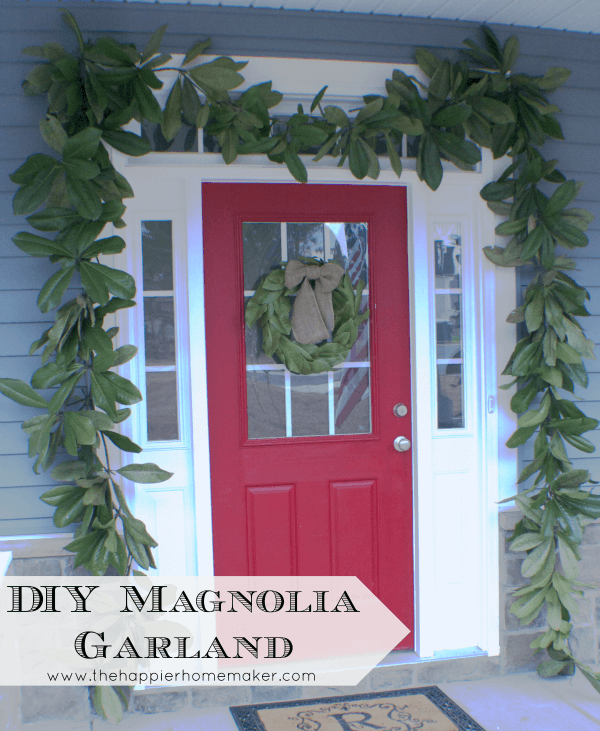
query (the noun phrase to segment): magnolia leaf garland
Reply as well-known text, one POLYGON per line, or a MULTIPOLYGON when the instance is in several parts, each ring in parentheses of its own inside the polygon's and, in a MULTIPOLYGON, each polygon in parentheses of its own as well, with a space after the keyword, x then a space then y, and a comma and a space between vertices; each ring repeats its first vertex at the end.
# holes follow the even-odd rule
MULTIPOLYGON (((264 355, 278 358, 290 372, 306 375, 324 372, 345 361, 358 336, 359 326, 368 319, 369 310, 360 313, 364 282, 359 280, 355 292, 348 274, 344 274, 339 284, 333 291, 333 305, 335 320, 332 341, 319 344, 301 344, 291 339, 292 327, 289 316, 292 306, 292 298, 300 288, 300 284, 291 289, 287 288, 285 282, 285 263, 282 268, 274 270, 261 279, 253 295, 246 305, 245 318, 247 326, 251 329, 256 323, 262 330, 264 355)), ((308 266, 322 265, 319 259, 300 257, 308 266)))
MULTIPOLYGON (((466 169, 481 160, 477 145, 491 149, 496 159, 508 154, 513 164, 481 193, 494 213, 509 218, 496 232, 511 237, 506 247, 484 248, 487 258, 501 266, 533 265, 537 274, 525 295, 525 303, 507 318, 527 329, 505 370, 520 387, 510 406, 521 416, 510 448, 534 439, 534 459, 520 475, 520 482, 534 476, 534 486, 515 498, 523 516, 512 537, 512 546, 528 553, 522 573, 530 583, 517 591, 512 611, 527 625, 546 607, 550 629, 531 643, 535 651, 546 649, 550 658, 538 666, 542 676, 571 673, 575 665, 599 691, 600 676, 574 658, 569 647, 571 616, 577 612, 579 547, 587 521, 600 517, 599 498, 581 485, 593 482, 586 471, 573 469, 564 444, 590 453, 594 446, 581 434, 597 426, 568 399, 576 386, 587 387, 588 375, 582 359, 593 356, 576 318, 586 315, 587 292, 563 272, 576 268, 574 261, 555 253, 555 245, 570 249, 587 245, 585 231, 593 216, 582 208, 568 208, 581 185, 562 176, 555 160, 545 160, 537 149, 549 138, 564 139, 556 111, 546 96, 568 80, 569 70, 553 66, 541 77, 514 72, 520 45, 514 35, 502 46, 492 30, 483 26, 483 46, 464 41, 471 62, 440 59, 426 49, 417 49, 416 61, 429 80, 427 86, 397 69, 385 83, 385 95, 368 94, 352 119, 339 106, 322 105, 327 86, 317 93, 307 114, 301 105, 289 119, 277 119, 270 112, 283 98, 267 81, 232 97, 228 92, 241 85, 243 64, 224 57, 201 63, 210 41, 201 39, 187 54, 163 111, 152 93, 163 86, 157 75, 172 58, 159 50, 166 25, 156 31, 141 54, 133 45, 106 38, 86 42, 73 16, 66 10, 62 14, 75 35, 78 49, 71 53, 52 41, 24 51, 46 61, 33 69, 23 87, 26 95, 48 94, 48 113, 39 128, 51 154, 34 154, 10 177, 18 186, 12 209, 41 233, 57 232, 53 238, 22 232, 13 241, 29 256, 47 257, 61 267, 42 288, 37 304, 44 313, 56 309, 56 322, 32 346, 32 353, 43 347, 42 364, 29 385, 16 379, 0 379, 0 391, 19 403, 48 411, 25 422, 37 468, 49 469, 61 445, 76 459, 57 466, 51 474, 62 483, 43 498, 57 508, 54 521, 62 526, 83 519, 70 546, 78 562, 101 574, 109 562, 124 573, 134 559, 141 567, 152 565, 153 539, 132 515, 112 473, 107 481, 98 456, 98 439, 135 453, 140 448, 111 429, 131 412, 114 404, 134 405, 142 397, 132 384, 109 370, 133 356, 111 346, 117 328, 102 329, 103 316, 134 305, 135 284, 129 275, 92 261, 100 254, 117 254, 125 243, 117 236, 96 240, 106 222, 123 228, 123 199, 134 195, 128 181, 114 169, 105 145, 136 157, 152 150, 147 139, 122 129, 131 119, 159 124, 167 141, 174 139, 183 124, 203 129, 218 142, 226 164, 240 155, 262 153, 272 162, 285 165, 297 181, 307 182, 307 171, 300 154, 334 157, 358 179, 379 177, 381 147, 387 150, 386 160, 399 177, 403 171, 399 152, 405 134, 415 138, 417 175, 434 191, 441 184, 444 159, 466 169), (61 307, 62 299, 78 270, 84 293, 61 307), (59 386, 49 403, 37 390, 59 386), (549 182, 559 186, 549 198, 540 188, 549 182), (114 527, 119 516, 127 544, 114 527), (76 412, 80 395, 87 407, 76 412)), ((347 274, 333 294, 335 321, 332 342, 303 346, 291 340, 289 315, 293 293, 283 285, 283 269, 266 275, 246 309, 247 322, 262 327, 265 349, 297 374, 325 371, 344 360, 367 313, 360 313, 361 289, 354 293, 347 274)), ((115 721, 123 713, 112 689, 96 689, 96 710, 115 721)), ((139 482, 162 481, 168 475, 152 464, 135 474, 120 475, 139 482)))

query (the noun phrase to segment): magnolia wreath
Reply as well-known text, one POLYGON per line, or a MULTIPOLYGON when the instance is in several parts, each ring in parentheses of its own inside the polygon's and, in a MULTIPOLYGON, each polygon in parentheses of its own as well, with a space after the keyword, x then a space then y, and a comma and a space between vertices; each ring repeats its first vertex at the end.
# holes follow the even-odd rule
POLYGON ((360 312, 364 282, 359 280, 354 291, 350 278, 343 268, 332 262, 325 263, 315 258, 301 258, 285 263, 262 278, 246 306, 245 319, 249 329, 256 324, 262 328, 263 350, 267 356, 278 358, 290 372, 307 375, 327 371, 346 360, 349 352, 357 339, 360 324, 367 320, 370 310, 360 312), (296 298, 292 309, 292 298, 295 294, 296 298))

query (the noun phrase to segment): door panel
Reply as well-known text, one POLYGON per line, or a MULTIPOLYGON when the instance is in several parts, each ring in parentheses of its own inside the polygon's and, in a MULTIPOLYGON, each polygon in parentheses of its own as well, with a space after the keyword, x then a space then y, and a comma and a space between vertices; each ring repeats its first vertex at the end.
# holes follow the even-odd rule
MULTIPOLYGON (((406 197, 404 188, 380 186, 210 183, 202 185, 204 232, 208 391, 214 552, 216 575, 357 575, 411 629, 413 625, 412 493, 411 453, 394 450, 393 439, 401 434, 410 438, 410 385, 406 197), (244 306, 259 278, 292 258, 314 254, 323 251, 321 258, 341 264, 353 281, 367 280, 363 308, 369 305, 370 315, 345 363, 323 374, 295 375, 263 353, 258 331, 244 332, 244 306), (392 413, 395 403, 406 404, 409 413, 401 419, 392 413)), ((412 646, 412 633, 402 646, 412 646)))

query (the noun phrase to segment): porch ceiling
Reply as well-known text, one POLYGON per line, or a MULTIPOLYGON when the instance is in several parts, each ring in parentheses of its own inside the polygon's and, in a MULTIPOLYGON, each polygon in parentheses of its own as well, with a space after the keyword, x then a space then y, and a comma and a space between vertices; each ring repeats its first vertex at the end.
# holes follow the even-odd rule
MULTIPOLYGON (((600 2, 595 0, 502 0, 158 0, 161 4, 196 4, 247 7, 375 14, 470 21, 594 33, 600 33, 600 2)), ((155 2, 156 0, 129 0, 129 2, 155 2)))

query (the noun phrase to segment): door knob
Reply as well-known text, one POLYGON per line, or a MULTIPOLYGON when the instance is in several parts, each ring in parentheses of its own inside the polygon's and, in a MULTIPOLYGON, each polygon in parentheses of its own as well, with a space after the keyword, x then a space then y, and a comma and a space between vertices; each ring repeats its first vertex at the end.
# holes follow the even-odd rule
POLYGON ((394 447, 397 451, 402 452, 408 451, 411 446, 410 440, 403 436, 397 436, 394 441, 394 447))

